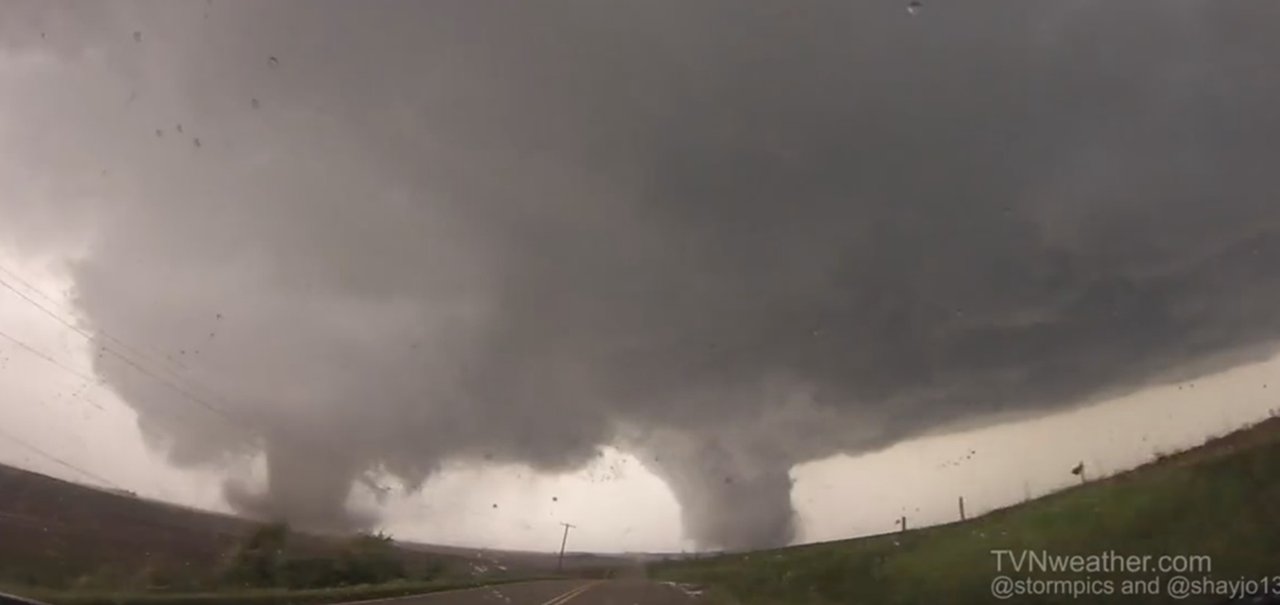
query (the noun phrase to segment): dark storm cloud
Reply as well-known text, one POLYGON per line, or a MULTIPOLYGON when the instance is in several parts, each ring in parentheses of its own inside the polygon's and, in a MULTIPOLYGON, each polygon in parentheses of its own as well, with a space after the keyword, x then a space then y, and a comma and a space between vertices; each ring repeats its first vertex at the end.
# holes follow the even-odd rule
MULTIPOLYGON (((449 457, 488 455, 554 469, 574 469, 604 443, 625 443, 668 481, 683 505, 687 533, 704 545, 736 548, 782 543, 794 537, 788 471, 794 464, 841 451, 859 451, 990 414, 1039 412, 1268 356, 1280 331, 1280 207, 1275 162, 1280 83, 1266 65, 1280 45, 1269 29, 1280 7, 1239 1, 929 3, 914 17, 899 3, 565 3, 163 3, 120 6, 107 21, 88 20, 80 7, 18 4, 16 8, 74 31, 75 50, 30 36, 4 46, 11 55, 45 52, 60 57, 59 72, 8 70, 24 87, 6 92, 6 126, 33 166, 59 166, 61 181, 50 186, 96 227, 91 252, 76 268, 79 303, 90 326, 181 358, 183 382, 214 387, 204 397, 236 420, 223 427, 168 388, 107 354, 98 369, 137 410, 147 435, 189 464, 266 446, 273 479, 265 497, 228 489, 245 510, 282 512, 323 525, 342 518, 344 494, 360 473, 381 468, 418 482, 449 457), (88 186, 102 175, 65 157, 104 163, 109 183, 88 186)), ((50 228, 42 209, 5 208, 32 226, 50 228)))

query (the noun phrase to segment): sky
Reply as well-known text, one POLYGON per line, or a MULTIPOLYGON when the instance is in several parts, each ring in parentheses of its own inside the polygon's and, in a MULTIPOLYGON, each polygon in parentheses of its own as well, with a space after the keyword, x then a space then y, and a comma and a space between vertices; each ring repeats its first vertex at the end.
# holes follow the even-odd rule
POLYGON ((952 519, 959 495, 974 513, 1066 485, 1077 462, 1102 475, 1267 416, 1280 322, 1280 211, 1273 157, 1280 84, 1263 61, 1279 44, 1264 26, 1279 8, 1248 2, 988 2, 907 10, 902 3, 597 3, 566 0, 536 7, 482 2, 261 3, 147 2, 90 5, 17 0, 0 30, 0 308, 4 460, 171 500, 324 529, 384 528, 417 539, 538 549, 569 519, 584 549, 755 548, 889 530, 900 514, 925 524, 952 519))
MULTIPOLYGON (((1156 387, 1118 399, 1031 420, 1021 420, 909 440, 870 454, 835 456, 797 466, 792 497, 800 517, 800 541, 821 541, 893 531, 897 517, 907 515, 910 527, 956 520, 961 495, 969 515, 1020 502, 1078 482, 1069 469, 1084 461, 1088 477, 1108 475, 1200 443, 1280 411, 1280 403, 1271 392, 1280 382, 1280 360, 1267 360, 1189 382, 1156 387)), ((575 524, 571 548, 600 552, 674 552, 699 548, 681 534, 678 502, 661 480, 626 452, 611 450, 604 458, 575 473, 545 474, 521 465, 459 464, 438 474, 417 494, 387 498, 381 528, 400 538, 432 543, 541 551, 558 549, 562 521, 575 524)), ((0 462, 77 482, 133 491, 142 496, 230 514, 219 487, 225 474, 262 475, 261 464, 244 464, 226 473, 177 468, 145 446, 136 426, 136 413, 109 392, 96 388, 83 389, 85 381, 7 341, 0 344, 1 397, 0 430, 38 448, 41 454, 0 435, 0 462)), ((74 369, 88 371, 91 352, 75 334, 11 292, 0 293, 0 332, 19 338, 74 369)), ((0 256, 0 265, 26 276, 23 280, 51 295, 71 286, 53 265, 0 256)))

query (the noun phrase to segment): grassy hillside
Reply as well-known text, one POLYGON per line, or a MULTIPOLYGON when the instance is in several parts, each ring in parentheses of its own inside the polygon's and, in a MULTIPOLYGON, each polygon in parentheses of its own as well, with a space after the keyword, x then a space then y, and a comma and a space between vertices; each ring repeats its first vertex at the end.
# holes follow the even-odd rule
MULTIPOLYGON (((1126 473, 1063 491, 969 521, 889 535, 652 566, 651 574, 665 579, 706 584, 743 604, 794 604, 993 603, 991 583, 1000 574, 1016 579, 1109 581, 1113 596, 1019 595, 1008 600, 1019 603, 1167 603, 1171 573, 1072 573, 996 571, 995 549, 1047 551, 1059 555, 1091 555, 1111 551, 1123 555, 1209 555, 1213 567, 1209 573, 1181 573, 1188 578, 1229 580, 1280 577, 1280 419, 1274 419, 1126 473), (1160 589, 1157 595, 1119 595, 1125 580, 1149 580, 1160 577, 1160 589)), ((1222 596, 1189 596, 1184 603, 1222 603, 1222 596)))
MULTIPOLYGON (((89 488, 20 469, 0 466, 0 585, 12 588, 89 591, 185 592, 223 588, 230 557, 245 540, 264 526, 253 521, 146 500, 124 493, 89 488)), ((438 580, 449 585, 473 580, 507 577, 525 571, 496 564, 484 552, 455 549, 447 553, 431 552, 428 544, 409 547, 393 545, 390 550, 409 578, 438 580)), ((292 532, 288 540, 290 555, 304 560, 319 561, 336 558, 349 546, 350 536, 326 536, 292 532)))

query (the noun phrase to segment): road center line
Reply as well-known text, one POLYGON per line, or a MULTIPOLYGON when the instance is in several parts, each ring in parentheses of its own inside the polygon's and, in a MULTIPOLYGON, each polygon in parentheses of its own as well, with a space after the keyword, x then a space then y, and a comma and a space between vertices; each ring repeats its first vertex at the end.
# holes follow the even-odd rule
POLYGON ((542 605, 562 605, 585 592, 601 581, 595 581, 585 585, 574 588, 543 603, 542 605))

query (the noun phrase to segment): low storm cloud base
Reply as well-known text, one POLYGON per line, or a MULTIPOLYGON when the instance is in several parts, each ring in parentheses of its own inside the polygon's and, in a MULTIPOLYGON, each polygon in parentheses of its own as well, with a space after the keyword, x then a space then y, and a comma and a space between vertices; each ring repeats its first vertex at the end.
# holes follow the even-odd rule
POLYGON ((916 12, 891 3, 649 2, 622 5, 570 0, 532 5, 465 1, 422 3, 12 3, 0 32, 3 235, 27 255, 72 254, 77 310, 97 337, 96 371, 136 410, 146 438, 184 466, 265 454, 270 475, 265 493, 228 484, 227 499, 242 511, 326 527, 368 525, 345 504, 365 473, 389 473, 416 487, 449 459, 518 461, 552 472, 578 469, 609 443, 629 448, 670 485, 682 507, 686 533, 702 547, 738 549, 786 544, 796 537, 789 469, 838 452, 866 451, 945 426, 1013 413, 1037 414, 1266 357, 1280 334, 1280 174, 1274 169, 1280 85, 1266 61, 1280 50, 1271 28, 1280 4, 1177 1, 928 3, 916 12), (120 342, 146 347, 147 357, 124 355, 120 342))

